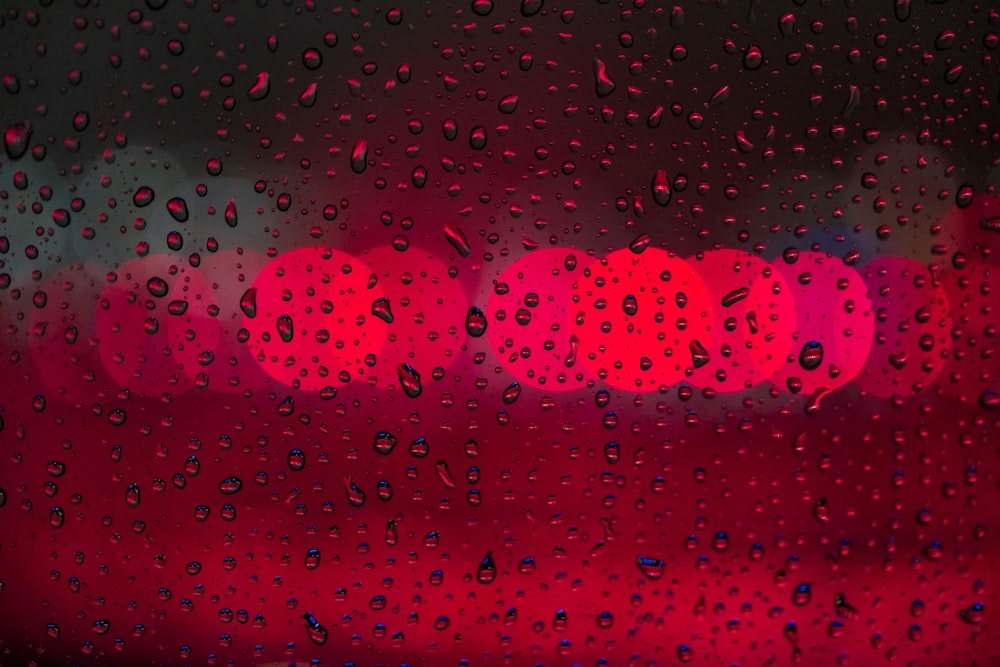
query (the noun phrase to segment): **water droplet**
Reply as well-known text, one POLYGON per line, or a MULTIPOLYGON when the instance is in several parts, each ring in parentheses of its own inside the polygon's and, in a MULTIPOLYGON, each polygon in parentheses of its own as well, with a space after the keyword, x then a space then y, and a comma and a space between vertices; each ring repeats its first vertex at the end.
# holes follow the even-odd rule
POLYGON ((307 631, 310 639, 315 645, 320 646, 324 645, 328 641, 328 630, 316 620, 312 613, 306 611, 302 617, 306 624, 307 631))
POLYGON ((242 296, 240 300, 240 307, 245 316, 249 318, 253 318, 256 317, 257 311, 256 299, 257 295, 257 287, 250 287, 242 296))
POLYGON ((366 497, 363 491, 358 487, 350 476, 344 477, 345 490, 348 498, 348 502, 354 507, 358 508, 364 505, 366 497))
POLYGON ((185 300, 173 300, 168 305, 167 310, 170 315, 177 316, 183 315, 187 310, 189 306, 188 302, 185 300))
POLYGON ((288 466, 291 471, 300 471, 304 469, 306 462, 306 454, 299 448, 294 448, 288 452, 287 460, 288 466))
POLYGON ((652 580, 656 580, 662 577, 664 570, 664 562, 661 560, 642 556, 638 556, 636 563, 638 568, 643 575, 652 580))
POLYGON ((709 106, 719 106, 727 102, 730 96, 731 88, 727 85, 723 85, 712 95, 709 101, 709 106))
POLYGON ((321 559, 320 551, 316 548, 309 548, 305 556, 304 565, 307 570, 314 570, 320 565, 321 559))
POLYGON ((444 228, 445 237, 448 241, 462 257, 468 257, 471 253, 471 248, 464 232, 458 226, 451 224, 447 224, 444 228))
POLYGON ((294 327, 292 319, 289 315, 280 315, 276 321, 276 327, 280 337, 283 342, 288 343, 292 341, 294 333, 294 327))
POLYGON ((797 606, 806 606, 811 600, 812 591, 810 583, 800 583, 792 590, 792 602, 797 606))
POLYGON ((472 149, 477 150, 482 150, 486 147, 487 141, 487 131, 485 127, 481 125, 477 125, 471 129, 469 139, 469 144, 472 149))
POLYGON ((408 397, 415 398, 419 396, 422 391, 422 387, 420 375, 413 367, 404 363, 397 366, 397 373, 401 387, 408 397))
POLYGON ((595 87, 597 96, 602 98, 610 95, 614 92, 616 85, 607 72, 605 63, 600 58, 595 58, 593 62, 593 69, 595 80, 595 87))
POLYGON ((743 67, 747 70, 754 71, 760 68, 763 63, 763 55, 759 47, 755 45, 751 45, 745 51, 743 59, 743 67))
POLYGON ((622 305, 622 309, 625 314, 629 316, 635 316, 638 311, 638 304, 637 299, 633 294, 628 294, 623 298, 622 305))
POLYGON ((269 93, 270 89, 270 77, 268 72, 264 71, 258 74, 254 83, 248 91, 248 98, 252 101, 259 101, 265 99, 269 93))
POLYGON ((388 298, 383 297, 375 300, 372 305, 372 314, 387 323, 393 323, 394 318, 391 309, 391 305, 388 298))
POLYGON ((521 385, 515 381, 510 384, 503 392, 502 397, 504 404, 508 405, 513 404, 517 400, 521 393, 521 385))
POLYGON ((969 184, 963 184, 958 190, 956 194, 956 206, 959 208, 966 208, 971 205, 974 199, 975 192, 973 186, 969 184))
POLYGON ((147 289, 152 296, 159 298, 165 297, 168 293, 169 289, 169 285, 164 279, 153 276, 147 282, 147 289))
POLYGON ((166 207, 168 212, 174 220, 181 223, 186 222, 189 218, 189 213, 186 201, 180 197, 174 197, 167 201, 166 207))
POLYGON ((691 340, 689 344, 689 349, 692 359, 692 363, 695 368, 701 368, 710 362, 710 354, 698 340, 691 340))
POLYGON ((901 22, 905 22, 908 21, 911 15, 911 0, 894 0, 894 14, 897 20, 901 22))
POLYGON ((10 125, 5 128, 4 135, 4 143, 5 149, 8 155, 12 160, 16 160, 22 157, 27 151, 33 131, 33 127, 30 123, 24 122, 10 125))
POLYGON ((959 611, 959 615, 960 619, 969 624, 980 624, 984 619, 985 615, 983 603, 977 602, 959 611))
POLYGON ((224 219, 227 225, 231 228, 235 228, 237 225, 237 213, 234 200, 230 199, 227 204, 224 213, 224 219))
POLYGON ((126 488, 126 504, 130 507, 136 507, 140 506, 141 496, 139 484, 133 483, 126 488))
POLYGON ((140 186, 133 195, 133 203, 138 208, 142 208, 151 204, 155 198, 155 194, 152 188, 148 186, 140 186))
POLYGON ((495 580, 497 573, 497 568, 493 558, 492 552, 488 552, 477 567, 476 580, 481 584, 490 584, 495 580))
POLYGON ((465 326, 469 336, 476 338, 483 336, 487 328, 487 323, 486 316, 479 307, 471 306, 467 313, 465 326))
POLYGON ((813 341, 805 343, 800 351, 799 360, 799 364, 804 370, 811 371, 815 370, 821 366, 823 360, 824 352, 822 344, 817 341, 813 341))
POLYGON ((501 99, 498 104, 498 108, 501 113, 508 114, 514 113, 517 107, 519 99, 517 95, 508 95, 501 99))
POLYGON ((446 462, 442 460, 440 460, 435 463, 435 472, 446 488, 450 489, 455 488, 457 484, 446 462))
POLYGON ((357 174, 363 173, 367 166, 368 145, 366 140, 360 138, 355 144, 352 150, 350 158, 351 169, 357 174))
POLYGON ((741 287, 731 291, 723 297, 722 302, 723 307, 729 308, 749 296, 749 288, 745 287, 741 287))
POLYGON ((672 197, 672 189, 671 182, 665 170, 657 170, 651 184, 651 188, 654 200, 658 205, 666 207, 670 202, 672 197))
POLYGON ((848 98, 842 110, 841 115, 845 120, 851 117, 860 104, 860 88, 855 85, 850 85, 848 98))
POLYGON ((242 482, 240 478, 236 476, 231 476, 220 481, 218 487, 221 493, 225 495, 233 495, 239 492, 242 488, 242 482))
POLYGON ((56 506, 51 508, 50 511, 49 523, 51 528, 58 529, 64 525, 65 517, 64 510, 60 507, 56 506))
POLYGON ((397 438, 390 433, 383 431, 375 435, 373 446, 376 453, 386 456, 392 452, 397 443, 397 438))

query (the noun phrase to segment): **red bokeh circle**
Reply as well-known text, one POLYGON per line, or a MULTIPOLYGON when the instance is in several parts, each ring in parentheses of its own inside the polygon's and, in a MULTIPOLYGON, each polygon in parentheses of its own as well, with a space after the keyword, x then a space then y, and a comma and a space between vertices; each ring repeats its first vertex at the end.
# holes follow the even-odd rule
POLYGON ((211 287, 200 271, 174 256, 158 254, 127 261, 111 273, 102 291, 96 312, 95 324, 100 356, 107 370, 119 385, 152 397, 164 393, 177 394, 193 387, 205 361, 204 353, 212 351, 220 338, 219 324, 209 313, 211 287))
POLYGON ((820 252, 805 251, 800 253, 786 253, 787 258, 797 258, 791 263, 786 259, 778 259, 772 264, 786 280, 796 305, 797 314, 792 348, 772 379, 783 388, 810 394, 820 388, 832 390, 849 383, 863 368, 874 338, 874 317, 867 286, 859 273, 839 259, 820 252), (810 357, 808 347, 817 343, 822 349, 822 358, 810 357), (815 361, 804 362, 807 357, 815 361))
POLYGON ((723 248, 697 254, 688 260, 700 274, 710 278, 707 282, 715 312, 713 326, 714 338, 708 362, 694 369, 690 379, 697 386, 710 387, 720 392, 740 392, 769 379, 783 362, 791 347, 796 315, 794 299, 783 276, 764 260, 745 251, 723 248))
POLYGON ((365 357, 370 354, 377 355, 385 337, 387 324, 371 314, 372 302, 384 295, 367 264, 343 251, 327 247, 310 246, 292 250, 275 258, 255 278, 251 287, 255 292, 246 296, 243 324, 249 333, 248 344, 259 364, 272 377, 289 386, 310 390, 347 382, 364 374, 365 357), (283 337, 284 328, 291 334, 283 337))
POLYGON ((599 377, 613 387, 641 391, 653 391, 685 379, 693 373, 698 348, 711 349, 714 311, 710 292, 704 280, 688 262, 666 251, 650 248, 639 254, 624 248, 591 263, 585 270, 574 289, 570 317, 571 331, 580 339, 578 357, 599 377))
POLYGON ((593 376, 579 357, 579 345, 569 325, 569 313, 575 281, 582 277, 582 264, 588 264, 591 259, 569 248, 546 248, 531 251, 506 268, 495 283, 486 308, 490 346, 507 371, 523 384, 559 391, 578 388, 593 380, 593 376))

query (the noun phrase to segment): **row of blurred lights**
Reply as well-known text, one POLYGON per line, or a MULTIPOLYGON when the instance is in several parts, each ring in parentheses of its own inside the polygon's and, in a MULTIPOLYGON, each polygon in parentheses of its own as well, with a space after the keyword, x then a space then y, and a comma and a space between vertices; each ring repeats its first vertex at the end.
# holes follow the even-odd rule
POLYGON ((389 246, 371 249, 360 258, 338 249, 310 246, 269 258, 246 251, 221 251, 197 267, 181 265, 174 256, 153 254, 126 262, 113 272, 87 263, 57 270, 35 293, 30 318, 32 356, 45 384, 62 393, 91 387, 99 379, 96 359, 117 385, 153 395, 199 387, 235 394, 279 383, 313 391, 359 379, 382 387, 423 375, 438 379, 480 337, 517 383, 555 392, 600 385, 645 393, 683 382, 710 392, 742 392, 766 381, 793 394, 832 390, 854 381, 873 396, 910 395, 928 387, 948 365, 953 385, 977 370, 977 358, 992 352, 990 307, 966 308, 988 285, 965 259, 940 269, 903 257, 875 258, 862 267, 825 253, 796 250, 770 263, 744 250, 718 248, 683 259, 657 248, 623 248, 596 259, 571 248, 550 247, 529 252, 502 271, 484 304, 474 305, 444 262, 415 247, 401 253, 389 246))

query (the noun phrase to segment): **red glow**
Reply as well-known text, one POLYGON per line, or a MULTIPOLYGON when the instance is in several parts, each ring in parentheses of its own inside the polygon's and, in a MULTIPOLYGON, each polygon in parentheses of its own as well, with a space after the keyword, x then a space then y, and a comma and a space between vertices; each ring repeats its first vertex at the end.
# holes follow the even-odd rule
POLYGON ((522 383, 555 391, 578 389, 594 378, 581 359, 573 354, 574 343, 570 322, 571 300, 575 283, 583 277, 583 268, 590 260, 567 248, 545 248, 530 252, 505 269, 498 279, 489 299, 487 311, 489 326, 487 330, 491 347, 509 372, 522 383))
POLYGON ((244 325, 250 332, 249 346, 259 363, 271 376, 287 385, 313 390, 343 382, 364 374, 364 359, 366 355, 379 353, 387 324, 371 314, 372 303, 385 295, 382 288, 372 280, 372 271, 366 264, 346 253, 335 249, 312 246, 295 249, 272 260, 254 279, 256 312, 252 315, 244 314, 244 325), (290 341, 285 342, 279 329, 282 322, 290 325, 290 341))
POLYGON ((640 255, 625 249, 613 252, 589 265, 574 290, 571 317, 572 330, 580 340, 579 356, 592 371, 613 387, 653 391, 663 384, 668 386, 688 377, 693 370, 692 342, 711 350, 714 309, 710 293, 704 281, 689 263, 663 250, 648 249, 640 255))
POLYGON ((156 396, 164 392, 179 392, 192 387, 201 370, 199 355, 214 348, 220 337, 220 326, 207 312, 212 288, 197 269, 180 264, 175 257, 164 255, 151 255, 126 262, 113 272, 114 280, 105 284, 96 310, 95 327, 99 353, 105 367, 117 384, 148 396, 156 396))
MULTIPOLYGON (((376 376, 381 384, 398 383, 396 367, 401 363, 434 366, 418 369, 430 373, 433 367, 448 369, 456 359, 466 339, 464 320, 469 303, 460 282, 448 276, 448 265, 423 249, 412 246, 402 253, 390 246, 380 246, 364 252, 364 261, 375 270, 378 281, 377 289, 382 291, 392 322, 385 327, 385 336, 376 366, 365 371, 370 376, 376 376)), ((369 311, 367 319, 379 319, 369 311)))
POLYGON ((876 396, 887 397, 897 393, 907 395, 918 393, 928 386, 943 369, 951 347, 949 332, 952 325, 950 307, 945 289, 932 278, 926 266, 914 260, 896 257, 874 259, 864 269, 864 276, 875 313, 875 336, 865 371, 855 378, 859 385, 876 396))
POLYGON ((784 389, 801 382, 801 392, 809 394, 820 388, 835 389, 849 383, 864 367, 874 336, 874 316, 866 284, 858 273, 838 259, 819 252, 800 252, 794 264, 780 259, 772 264, 784 278, 794 298, 798 314, 792 348, 773 380, 784 389), (811 367, 802 363, 802 351, 809 343, 820 343, 823 357, 817 366, 811 367))
POLYGON ((796 316, 796 304, 785 278, 765 261, 746 252, 732 249, 720 249, 706 252, 688 260, 706 280, 715 309, 713 346, 710 350, 711 361, 692 372, 691 382, 697 386, 713 388, 721 392, 744 391, 770 378, 784 361, 792 345, 796 316), (727 307, 726 302, 734 299, 739 299, 727 307))

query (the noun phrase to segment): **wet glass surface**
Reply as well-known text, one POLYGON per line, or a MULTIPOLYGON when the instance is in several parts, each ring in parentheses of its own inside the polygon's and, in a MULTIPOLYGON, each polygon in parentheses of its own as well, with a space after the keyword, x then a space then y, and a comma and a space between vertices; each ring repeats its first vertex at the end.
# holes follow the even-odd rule
POLYGON ((0 9, 0 127, 0 616, 2 665, 674 665, 988 665, 1000 651, 996 617, 1000 435, 995 278, 1000 250, 1000 8, 993 1, 899 0, 506 1, 369 3, 78 0, 6 3, 0 9))

